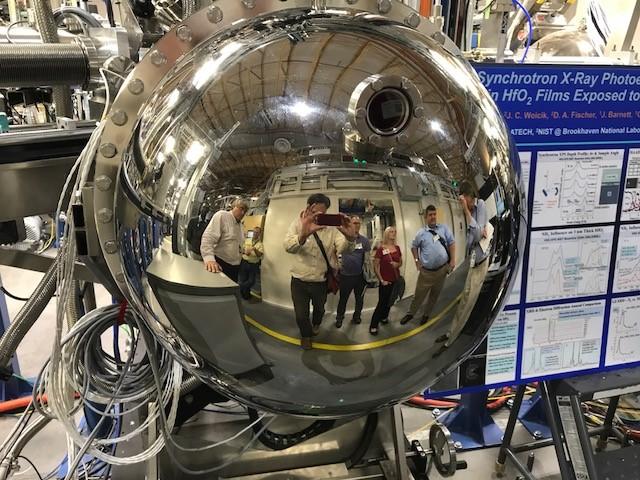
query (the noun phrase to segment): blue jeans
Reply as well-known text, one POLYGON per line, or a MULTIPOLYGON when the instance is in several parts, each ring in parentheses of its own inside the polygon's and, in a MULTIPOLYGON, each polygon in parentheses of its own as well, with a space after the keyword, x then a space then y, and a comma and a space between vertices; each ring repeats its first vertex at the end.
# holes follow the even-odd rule
POLYGON ((240 265, 238 277, 238 283, 240 287, 240 291, 241 295, 244 299, 249 299, 251 295, 251 289, 256 281, 257 275, 259 271, 259 264, 252 263, 248 262, 243 259, 240 265))

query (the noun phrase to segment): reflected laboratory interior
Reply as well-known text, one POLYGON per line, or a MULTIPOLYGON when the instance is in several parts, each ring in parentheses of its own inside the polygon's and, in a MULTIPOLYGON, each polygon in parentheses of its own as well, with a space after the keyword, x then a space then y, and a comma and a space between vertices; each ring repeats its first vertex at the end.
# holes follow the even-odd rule
MULTIPOLYGON (((542 202, 531 201, 530 177, 539 182, 528 151, 580 88, 586 103, 615 101, 617 93, 595 93, 601 72, 610 72, 610 85, 633 84, 639 39, 640 1, 547 0, 1 0, 0 7, 0 377, 0 479, 437 479, 441 478, 624 479, 615 463, 636 462, 640 401, 633 394, 633 369, 600 374, 591 382, 612 383, 629 396, 570 393, 540 377, 506 377, 490 390, 489 363, 506 373, 528 359, 549 364, 570 358, 548 345, 572 343, 576 327, 557 327, 564 317, 529 329, 510 304, 532 264, 535 238, 556 232, 530 223, 553 208, 569 226, 608 230, 608 220, 588 219, 586 198, 598 188, 598 211, 616 210, 623 170, 633 163, 634 148, 611 165, 600 159, 578 162, 573 199, 547 173, 542 202), (548 104, 550 113, 506 114, 505 94, 510 102, 548 104), (515 424, 521 404, 540 414, 536 435, 515 424), (496 361, 487 351, 500 335, 519 345, 496 361), (492 86, 541 84, 535 99, 514 89, 500 96, 492 86), (504 431, 496 444, 485 441, 494 417, 504 431), (550 88, 564 78, 571 95, 550 88), (583 68, 562 77, 550 68, 583 68), (526 444, 511 445, 514 430, 526 444), (523 144, 520 134, 530 130, 534 136, 523 144), (571 412, 581 421, 566 425, 571 412), (588 173, 602 163, 602 173, 588 173)), ((586 292, 608 308, 618 300, 602 297, 581 272, 595 255, 556 259, 575 280, 550 289, 586 292)), ((600 110, 600 115, 630 126, 640 110, 628 114, 600 110)), ((601 353, 582 344, 572 367, 601 353)), ((549 306, 545 299, 517 302, 522 311, 549 306)), ((622 245, 622 233, 614 234, 608 249, 622 245)), ((543 155, 537 154, 537 175, 543 177, 543 155)), ((591 329, 587 313, 577 328, 591 329)), ((568 132, 583 125, 568 119, 568 132)), ((631 233, 637 216, 624 225, 631 233)))

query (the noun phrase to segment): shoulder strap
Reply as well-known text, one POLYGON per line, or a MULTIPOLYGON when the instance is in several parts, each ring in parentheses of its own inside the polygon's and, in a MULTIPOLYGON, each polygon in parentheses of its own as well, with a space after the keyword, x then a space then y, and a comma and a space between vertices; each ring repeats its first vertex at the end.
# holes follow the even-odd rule
POLYGON ((442 236, 432 229, 429 228, 428 231, 431 233, 434 238, 437 236, 439 241, 444 248, 447 254, 447 261, 451 260, 449 249, 444 240, 442 236))
POLYGON ((323 244, 316 232, 315 233, 314 231, 313 236, 318 246, 327 265, 328 270, 331 270, 331 266, 323 244))

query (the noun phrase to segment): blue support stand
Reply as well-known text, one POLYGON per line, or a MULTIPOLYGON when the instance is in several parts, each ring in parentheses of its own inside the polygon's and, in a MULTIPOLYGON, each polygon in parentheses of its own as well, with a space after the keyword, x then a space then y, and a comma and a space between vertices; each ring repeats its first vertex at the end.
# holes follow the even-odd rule
POLYGON ((503 432, 494 422, 486 408, 488 392, 461 394, 461 402, 459 406, 439 417, 438 421, 448 428, 457 447, 462 450, 469 450, 500 445, 502 440, 503 432))
POLYGON ((523 425, 536 439, 551 438, 551 431, 547 421, 542 398, 538 390, 530 399, 524 399, 521 406, 518 414, 518 418, 523 425))
MULTIPOLYGON (((14 354, 11 364, 13 371, 12 377, 8 380, 4 381, 0 381, 0 401, 5 401, 27 396, 32 394, 33 384, 20 376, 20 371, 17 356, 14 354)), ((8 329, 10 322, 6 301, 4 293, 0 290, 0 337, 8 329)), ((0 286, 2 282, 0 278, 0 286)))

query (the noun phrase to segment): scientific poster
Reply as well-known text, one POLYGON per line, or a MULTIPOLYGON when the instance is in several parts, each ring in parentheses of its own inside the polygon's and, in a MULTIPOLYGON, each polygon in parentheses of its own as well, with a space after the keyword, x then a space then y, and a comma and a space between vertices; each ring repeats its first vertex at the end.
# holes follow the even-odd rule
POLYGON ((597 301, 531 308, 526 310, 521 371, 521 378, 527 378, 597 368, 599 364, 603 329, 605 301, 597 301))
POLYGON ((508 310, 501 313, 494 322, 489 332, 488 337, 486 365, 486 383, 492 383, 511 382, 515 380, 517 367, 516 368, 518 342, 519 310, 508 310))
POLYGON ((640 224, 638 225, 622 225, 620 226, 615 268, 614 287, 614 292, 621 292, 636 291, 640 290, 640 224))
POLYGON ((613 365, 640 361, 640 297, 628 297, 626 298, 618 298, 612 300, 609 324, 605 364, 608 366, 613 365))
POLYGON ((613 150, 594 150, 538 152, 532 216, 532 227, 558 226, 614 222, 616 218, 624 153, 622 149, 613 150))
POLYGON ((625 184, 621 216, 621 221, 636 220, 640 220, 640 149, 630 149, 625 178, 625 184))
POLYGON ((535 302, 605 294, 607 290, 614 226, 605 226, 531 232, 527 287, 527 302, 535 302))

